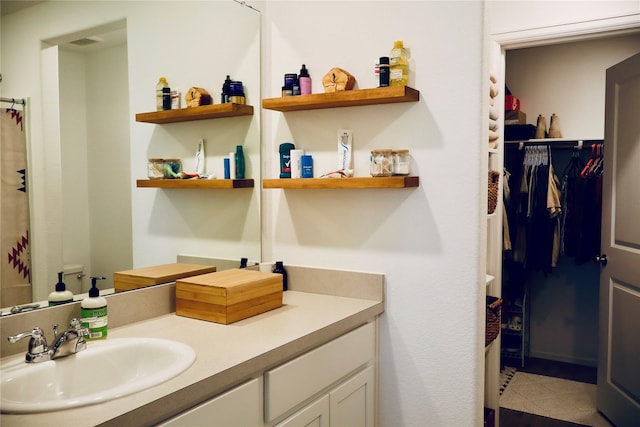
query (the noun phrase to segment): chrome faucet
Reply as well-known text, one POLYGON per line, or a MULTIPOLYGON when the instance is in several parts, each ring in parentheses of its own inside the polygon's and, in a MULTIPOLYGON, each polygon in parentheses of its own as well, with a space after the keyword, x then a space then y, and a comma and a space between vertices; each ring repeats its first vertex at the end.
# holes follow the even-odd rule
POLYGON ((57 330, 59 325, 53 325, 54 337, 54 345, 49 349, 47 341, 41 328, 35 326, 32 331, 21 333, 7 338, 10 343, 15 343, 24 338, 30 338, 27 352, 25 356, 26 363, 35 363, 45 361, 52 360, 74 354, 86 348, 86 342, 84 336, 88 335, 88 329, 81 327, 81 322, 74 317, 71 321, 68 329, 58 336, 57 330))

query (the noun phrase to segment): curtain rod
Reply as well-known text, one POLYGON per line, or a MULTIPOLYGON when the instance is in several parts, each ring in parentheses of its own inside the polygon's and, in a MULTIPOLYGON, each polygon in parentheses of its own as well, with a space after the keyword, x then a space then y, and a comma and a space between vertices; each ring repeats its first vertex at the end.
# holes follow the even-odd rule
POLYGON ((9 98, 1 97, 0 100, 2 102, 12 103, 13 104, 26 105, 26 100, 24 99, 9 98))
POLYGON ((580 149, 584 147, 589 147, 595 144, 604 144, 604 139, 532 139, 528 140, 505 141, 505 146, 509 145, 514 146, 517 144, 519 150, 522 150, 526 146, 544 145, 552 147, 563 148, 575 148, 580 149))

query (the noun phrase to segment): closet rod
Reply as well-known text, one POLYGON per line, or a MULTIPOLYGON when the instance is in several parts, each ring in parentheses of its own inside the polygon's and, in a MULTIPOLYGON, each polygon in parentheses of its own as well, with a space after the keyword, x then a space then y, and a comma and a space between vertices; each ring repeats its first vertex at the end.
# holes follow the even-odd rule
POLYGON ((13 104, 26 105, 26 101, 25 99, 9 98, 1 97, 0 100, 2 102, 12 103, 13 104))
POLYGON ((517 146, 520 151, 526 146, 549 146, 553 148, 564 148, 579 149, 587 147, 588 148, 595 144, 604 144, 604 139, 530 139, 532 140, 509 141, 505 141, 505 146, 517 146))

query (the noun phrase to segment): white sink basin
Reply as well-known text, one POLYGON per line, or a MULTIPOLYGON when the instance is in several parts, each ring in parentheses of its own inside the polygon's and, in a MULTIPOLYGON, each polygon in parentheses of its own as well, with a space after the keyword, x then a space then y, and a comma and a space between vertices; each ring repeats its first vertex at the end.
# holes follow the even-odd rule
POLYGON ((35 363, 25 363, 24 358, 7 363, 0 367, 0 410, 5 413, 29 413, 60 410, 99 403, 141 391, 167 381, 187 369, 195 361, 195 353, 192 348, 184 344, 169 340, 149 338, 109 338, 103 341, 89 342, 86 349, 74 355, 50 361, 35 363))

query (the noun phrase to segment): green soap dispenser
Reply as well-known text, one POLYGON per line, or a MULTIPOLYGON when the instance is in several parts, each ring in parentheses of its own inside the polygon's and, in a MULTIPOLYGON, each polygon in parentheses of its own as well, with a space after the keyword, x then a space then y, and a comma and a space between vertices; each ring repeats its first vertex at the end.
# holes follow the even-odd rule
POLYGON ((63 281, 63 272, 58 272, 58 282, 55 286, 55 291, 50 293, 48 297, 48 306, 54 306, 68 303, 73 302, 73 293, 66 289, 66 285, 63 281))
POLYGON ((99 295, 99 290, 96 285, 97 280, 105 280, 105 277, 91 277, 92 286, 89 292, 89 298, 85 298, 81 303, 81 317, 82 327, 88 329, 89 335, 84 339, 91 340, 107 339, 108 320, 107 313, 107 300, 99 295))

